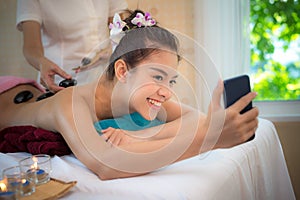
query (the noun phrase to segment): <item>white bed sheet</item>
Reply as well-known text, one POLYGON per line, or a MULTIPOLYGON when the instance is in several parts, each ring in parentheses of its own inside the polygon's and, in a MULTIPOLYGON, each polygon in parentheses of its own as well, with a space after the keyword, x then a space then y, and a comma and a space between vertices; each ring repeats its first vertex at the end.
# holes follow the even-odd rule
MULTIPOLYGON (((282 199, 286 200, 295 199, 294 193, 281 146, 276 130, 271 122, 263 119, 259 119, 259 126, 256 132, 256 136, 254 140, 229 149, 220 149, 211 151, 166 167, 144 176, 106 181, 102 181, 94 174, 84 166, 81 162, 71 155, 60 157, 56 156, 52 158, 52 163, 53 171, 51 177, 66 181, 77 181, 76 186, 72 188, 70 192, 60 199, 67 200, 72 200, 81 199, 85 200, 94 199, 132 199, 170 199, 174 200, 179 199, 205 200, 212 199, 246 199, 271 200, 282 199)), ((28 153, 0 153, 0 170, 13 165, 17 164, 17 161, 29 155, 28 153)))

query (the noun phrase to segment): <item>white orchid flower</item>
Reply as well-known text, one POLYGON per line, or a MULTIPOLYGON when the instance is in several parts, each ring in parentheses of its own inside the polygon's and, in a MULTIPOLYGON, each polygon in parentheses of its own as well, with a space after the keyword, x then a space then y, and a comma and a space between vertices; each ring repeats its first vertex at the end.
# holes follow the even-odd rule
POLYGON ((110 33, 110 37, 112 44, 112 45, 113 51, 123 36, 124 35, 123 28, 126 24, 121 18, 119 14, 117 12, 114 16, 113 21, 114 22, 109 24, 110 33))
POLYGON ((145 16, 141 13, 137 13, 135 17, 132 19, 131 23, 137 25, 138 27, 147 26, 152 26, 156 24, 156 21, 153 19, 152 18, 149 12, 147 12, 146 11, 145 16))
POLYGON ((109 26, 110 31, 110 35, 116 35, 122 32, 123 27, 127 24, 123 21, 122 20, 119 14, 117 12, 114 16, 113 21, 113 23, 110 23, 109 26))

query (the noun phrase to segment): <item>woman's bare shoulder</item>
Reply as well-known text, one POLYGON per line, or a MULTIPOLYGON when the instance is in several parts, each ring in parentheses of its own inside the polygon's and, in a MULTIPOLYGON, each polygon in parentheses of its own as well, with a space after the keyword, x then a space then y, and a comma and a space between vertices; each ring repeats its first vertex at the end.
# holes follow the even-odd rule
POLYGON ((74 122, 75 118, 87 119, 92 123, 91 119, 93 119, 93 112, 94 108, 93 103, 94 99, 92 97, 89 92, 85 92, 87 88, 83 87, 70 87, 72 88, 67 88, 59 92, 51 99, 49 99, 49 104, 52 106, 49 108, 54 110, 48 112, 52 112, 55 118, 55 122, 54 126, 60 129, 63 127, 71 125, 71 127, 74 122))

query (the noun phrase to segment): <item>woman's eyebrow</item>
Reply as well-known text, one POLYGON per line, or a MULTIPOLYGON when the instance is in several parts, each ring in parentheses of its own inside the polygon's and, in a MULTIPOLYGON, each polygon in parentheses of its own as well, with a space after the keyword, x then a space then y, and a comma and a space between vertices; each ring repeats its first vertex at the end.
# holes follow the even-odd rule
MULTIPOLYGON (((157 71, 161 73, 165 76, 168 76, 168 73, 161 69, 153 67, 149 68, 156 71, 157 71)), ((177 78, 178 76, 178 74, 176 74, 176 75, 171 78, 177 78)))

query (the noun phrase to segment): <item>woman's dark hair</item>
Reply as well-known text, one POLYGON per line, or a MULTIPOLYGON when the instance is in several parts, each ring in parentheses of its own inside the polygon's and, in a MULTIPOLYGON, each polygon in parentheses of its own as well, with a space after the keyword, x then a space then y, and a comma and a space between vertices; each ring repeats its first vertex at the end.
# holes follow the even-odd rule
MULTIPOLYGON (((125 34, 120 41, 118 45, 112 54, 110 58, 110 63, 106 71, 107 78, 110 80, 113 80, 115 75, 114 64, 118 59, 122 59, 125 61, 129 68, 133 68, 140 62, 152 54, 153 52, 162 50, 174 52, 177 56, 178 54, 178 39, 172 33, 167 30, 156 25, 136 28, 136 25, 132 24, 131 21, 136 15, 138 13, 145 13, 139 10, 132 11, 130 16, 124 20, 128 26, 124 26, 123 30, 125 34)), ((178 56, 178 60, 180 59, 178 56)))

